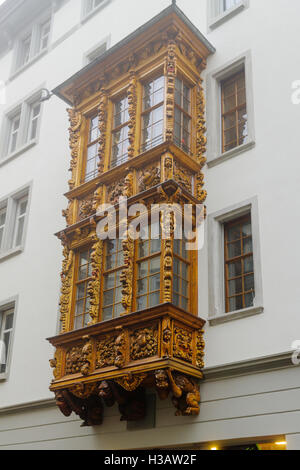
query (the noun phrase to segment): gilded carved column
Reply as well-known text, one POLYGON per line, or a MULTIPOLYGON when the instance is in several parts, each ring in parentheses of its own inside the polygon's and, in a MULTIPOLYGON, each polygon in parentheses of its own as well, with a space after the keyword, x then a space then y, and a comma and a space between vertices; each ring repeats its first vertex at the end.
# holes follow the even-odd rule
POLYGON ((102 174, 104 170, 104 163, 105 157, 106 141, 107 119, 108 96, 106 90, 102 87, 101 92, 98 113, 100 134, 99 139, 99 146, 98 155, 99 159, 98 166, 98 174, 102 174))
POLYGON ((174 116, 175 94, 175 89, 176 67, 176 45, 174 41, 170 40, 168 44, 167 53, 167 57, 165 66, 166 86, 166 141, 172 141, 174 133, 174 116))
POLYGON ((61 333, 68 331, 68 325, 71 308, 72 292, 73 271, 74 263, 74 251, 65 246, 63 250, 64 259, 63 262, 61 276, 62 285, 61 286, 60 308, 61 316, 61 333))
POLYGON ((100 297, 101 274, 103 257, 103 240, 97 240, 93 246, 91 257, 92 273, 92 279, 89 284, 88 289, 88 293, 90 297, 90 307, 89 314, 91 318, 90 324, 94 324, 98 322, 100 297))
POLYGON ((172 291, 173 269, 173 246, 174 224, 174 212, 168 213, 167 210, 165 214, 163 211, 161 218, 162 235, 163 241, 163 284, 162 299, 163 303, 168 302, 172 302, 172 291))
MULTIPOLYGON (((197 111, 196 130, 196 158, 202 169, 206 162, 205 154, 206 150, 206 144, 207 140, 205 135, 206 131, 205 122, 205 100, 203 86, 203 81, 200 77, 197 89, 197 100, 196 102, 197 106, 196 113, 197 111)), ((196 177, 196 196, 202 204, 204 202, 207 196, 207 192, 202 189, 204 185, 204 175, 200 171, 196 177)))
POLYGON ((133 288, 132 289, 133 281, 133 272, 134 250, 134 240, 131 238, 129 233, 127 231, 127 238, 124 240, 122 242, 124 261, 125 268, 123 270, 120 277, 120 280, 122 284, 122 305, 125 311, 124 314, 129 314, 132 310, 133 288))
POLYGON ((71 179, 68 181, 70 190, 72 190, 76 184, 77 168, 80 150, 80 135, 82 120, 82 114, 74 109, 72 108, 67 110, 69 117, 70 124, 69 131, 70 135, 69 140, 71 152, 71 163, 70 167, 71 175, 71 179))
POLYGON ((128 90, 127 94, 128 98, 128 109, 130 120, 128 125, 129 129, 128 134, 129 145, 128 150, 128 159, 134 157, 135 149, 135 144, 136 124, 137 102, 137 87, 136 74, 134 70, 130 70, 130 81, 128 90))

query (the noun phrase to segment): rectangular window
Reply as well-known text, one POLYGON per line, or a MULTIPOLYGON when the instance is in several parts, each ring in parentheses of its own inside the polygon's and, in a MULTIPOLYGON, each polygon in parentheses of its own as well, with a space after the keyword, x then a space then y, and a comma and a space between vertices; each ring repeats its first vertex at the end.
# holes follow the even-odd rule
POLYGON ((100 131, 98 125, 98 116, 93 116, 89 121, 89 126, 88 141, 86 161, 85 178, 85 182, 89 181, 93 179, 97 176, 98 170, 98 155, 99 143, 100 131))
POLYGON ((8 370, 8 365, 11 347, 11 340, 13 328, 14 320, 14 308, 5 308, 0 310, 0 375, 5 374, 8 370))
POLYGON ((22 245, 24 230, 25 223, 28 203, 28 197, 27 195, 16 201, 17 202, 15 224, 13 240, 13 247, 18 247, 22 245))
POLYGON ((74 328, 75 330, 83 328, 87 326, 91 319, 89 314, 90 306, 90 300, 88 292, 88 285, 92 278, 91 253, 91 249, 86 249, 88 250, 83 251, 78 254, 77 263, 78 263, 77 268, 76 293, 75 309, 74 318, 74 328))
POLYGON ((176 77, 175 84, 175 113, 174 136, 174 142, 187 153, 190 153, 191 137, 191 90, 189 86, 182 80, 176 77))
POLYGON ((164 76, 151 81, 144 85, 143 94, 142 132, 142 140, 141 153, 160 144, 163 142, 164 122, 164 101, 165 91, 164 76))
POLYGON ((19 40, 17 41, 16 58, 14 72, 23 67, 28 63, 36 56, 43 51, 46 50, 50 42, 51 22, 52 21, 50 15, 45 19, 38 21, 31 25, 30 31, 19 40))
POLYGON ((222 151, 226 152, 247 142, 248 136, 248 121, 246 99, 245 72, 244 70, 221 82, 222 107, 221 105, 222 113, 222 151))
POLYGON ((105 264, 104 281, 103 292, 102 315, 102 319, 103 321, 118 317, 124 310, 122 303, 122 287, 120 277, 122 271, 124 267, 124 261, 122 244, 122 240, 116 239, 114 240, 107 240, 105 243, 105 264))
POLYGON ((47 48, 49 43, 50 37, 51 23, 51 19, 48 19, 48 20, 41 24, 40 27, 39 47, 39 52, 40 52, 47 48))
POLYGON ((24 244, 24 240, 25 230, 28 213, 29 190, 27 189, 9 197, 0 203, 0 255, 4 255, 12 250, 21 249, 24 244))
POLYGON ((38 124, 41 110, 41 103, 39 102, 38 102, 31 104, 30 109, 29 124, 28 139, 27 139, 29 142, 35 139, 36 139, 37 135, 38 124))
POLYGON ((86 5, 86 14, 87 14, 96 9, 100 4, 104 2, 104 0, 87 0, 86 5))
POLYGON ((42 105, 40 101, 41 95, 41 90, 26 99, 14 109, 5 116, 2 132, 2 139, 1 154, 0 158, 6 159, 22 150, 26 150, 28 145, 33 145, 37 142, 39 130, 39 125, 41 117, 42 105))
POLYGON ((19 131, 20 129, 21 113, 19 113, 10 119, 9 128, 8 150, 8 153, 12 153, 17 150, 18 140, 19 131))
POLYGON ((6 220, 7 208, 6 206, 0 209, 0 253, 2 248, 2 247, 4 240, 4 233, 6 220))
POLYGON ((147 233, 143 233, 143 228, 138 242, 137 267, 137 308, 138 311, 158 305, 160 302, 160 283, 161 261, 161 245, 160 230, 157 225, 151 225, 149 228, 149 236, 147 233))
POLYGON ((113 126, 112 137, 113 140, 112 145, 112 150, 111 167, 115 167, 124 163, 128 160, 128 153, 129 141, 128 136, 129 126, 128 128, 129 120, 129 115, 128 108, 129 110, 128 100, 127 96, 115 103, 114 108, 113 126))
POLYGON ((226 310, 227 313, 237 311, 254 306, 255 289, 254 280, 254 269, 253 252, 252 235, 251 214, 224 224, 225 263, 225 278, 226 310))
POLYGON ((183 239, 179 240, 174 239, 173 246, 174 253, 173 268, 173 303, 177 306, 189 312, 189 300, 190 272, 189 251, 186 251, 186 241, 183 237, 183 239))
POLYGON ((240 3, 241 3, 241 0, 220 0, 220 8, 221 12, 224 12, 234 7, 240 3))

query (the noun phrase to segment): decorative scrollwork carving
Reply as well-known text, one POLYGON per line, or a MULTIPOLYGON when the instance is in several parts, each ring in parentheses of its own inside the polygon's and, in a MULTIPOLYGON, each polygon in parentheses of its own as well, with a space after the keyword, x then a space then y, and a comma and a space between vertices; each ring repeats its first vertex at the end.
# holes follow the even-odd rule
POLYGON ((108 188, 108 203, 110 203, 113 205, 118 203, 121 196, 126 196, 124 197, 130 198, 133 194, 133 173, 129 172, 121 181, 117 181, 111 184, 108 188))
POLYGON ((76 176, 77 166, 80 149, 80 133, 82 121, 82 114, 73 108, 72 108, 67 110, 69 116, 70 126, 69 131, 70 135, 69 140, 71 152, 71 164, 70 168, 71 174, 71 178, 69 181, 69 186, 70 190, 74 188, 76 181, 76 176))
POLYGON ((74 257, 74 251, 65 246, 63 250, 64 259, 63 262, 61 276, 61 295, 60 299, 61 325, 61 331, 63 332, 67 331, 67 326, 68 318, 71 306, 72 282, 73 267, 74 257))
POLYGON ((135 146, 135 139, 136 123, 137 101, 137 87, 136 74, 134 70, 130 70, 130 81, 128 90, 127 94, 128 98, 128 111, 130 119, 128 125, 128 138, 129 142, 128 153, 128 158, 132 158, 134 156, 135 146))
POLYGON ((68 203, 68 208, 62 211, 62 216, 65 218, 67 226, 69 226, 73 224, 73 216, 74 204, 74 200, 70 200, 68 203))
POLYGON ((166 90, 166 141, 172 141, 174 133, 174 114, 175 92, 176 66, 176 45, 174 41, 170 39, 167 49, 167 55, 165 69, 166 81, 167 79, 166 90))
POLYGON ((98 341, 96 345, 96 368, 99 369, 111 366, 114 366, 116 355, 115 347, 116 337, 114 336, 105 336, 98 341))
POLYGON ((207 140, 205 135, 206 131, 205 122, 205 100, 203 87, 202 82, 203 84, 203 79, 199 79, 197 90, 197 107, 196 130, 196 157, 202 168, 206 162, 205 154, 206 150, 206 144, 207 140))
POLYGON ((50 365, 50 367, 54 369, 53 371, 53 375, 56 380, 60 379, 62 375, 62 367, 63 355, 63 351, 61 348, 57 348, 55 352, 54 358, 49 361, 50 365))
POLYGON ((115 341, 115 356, 114 365, 119 368, 125 367, 124 366, 126 362, 126 334, 123 332, 118 335, 115 341))
POLYGON ((138 180, 139 190, 140 192, 145 191, 149 189, 154 186, 158 185, 161 181, 161 176, 160 167, 158 166, 152 166, 146 168, 140 172, 139 181, 138 180))
POLYGON ((177 326, 174 328, 173 351, 173 356, 190 363, 192 363, 193 356, 192 343, 192 334, 191 332, 177 326))
POLYGON ((128 374, 120 378, 116 378, 115 381, 117 383, 124 389, 129 392, 131 392, 137 389, 145 379, 148 375, 145 373, 140 373, 142 374, 138 374, 132 375, 133 374, 128 374))
POLYGON ((192 173, 186 168, 185 168, 175 161, 174 164, 174 179, 185 189, 190 192, 192 192, 192 173))
POLYGON ((90 197, 85 199, 79 200, 78 219, 81 220, 91 216, 94 212, 93 205, 93 198, 92 196, 90 197))
POLYGON ((170 357, 171 355, 171 347, 172 331, 171 322, 169 318, 164 318, 162 324, 162 357, 170 357))
POLYGON ((103 420, 103 407, 101 399, 97 395, 92 395, 85 399, 78 398, 74 395, 68 390, 61 390, 55 392, 57 405, 62 413, 66 416, 70 416, 72 412, 78 415, 83 421, 82 426, 94 426, 102 424, 103 420))
POLYGON ((172 290, 173 268, 172 245, 172 240, 165 239, 167 240, 163 240, 164 248, 163 272, 163 292, 164 302, 171 302, 172 300, 172 290))
POLYGON ((125 266, 121 274, 120 279, 122 286, 122 305, 126 313, 130 313, 132 308, 133 288, 132 289, 133 279, 133 271, 134 249, 134 242, 131 238, 128 231, 127 233, 127 238, 122 241, 123 254, 124 260, 124 264, 125 266))
POLYGON ((102 87, 101 92, 98 113, 100 134, 99 139, 99 144, 98 155, 99 159, 98 164, 98 174, 102 174, 104 170, 104 163, 106 143, 107 118, 107 112, 108 98, 106 90, 102 87))
POLYGON ((158 332, 157 327, 148 327, 141 329, 135 330, 132 335, 130 339, 130 360, 139 360, 144 358, 151 357, 157 355, 158 351, 158 332))
POLYGON ((204 356, 205 342, 203 338, 204 332, 204 330, 200 330, 197 332, 196 339, 196 365, 201 369, 205 368, 204 367, 204 359, 203 361, 204 356))
POLYGON ((91 318, 91 324, 97 323, 98 319, 100 296, 101 274, 101 269, 103 258, 103 240, 97 240, 93 247, 91 257, 92 275, 92 279, 89 283, 88 288, 88 292, 90 300, 90 307, 89 314, 91 318))
POLYGON ((76 345, 67 351, 66 358, 66 366, 65 375, 71 375, 80 373, 83 375, 89 375, 91 365, 92 345, 89 341, 85 345, 76 345))

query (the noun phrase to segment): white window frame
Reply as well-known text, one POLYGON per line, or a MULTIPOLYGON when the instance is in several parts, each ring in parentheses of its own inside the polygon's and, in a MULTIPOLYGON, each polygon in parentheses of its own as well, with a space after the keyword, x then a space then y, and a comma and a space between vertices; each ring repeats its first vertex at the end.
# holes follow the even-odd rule
POLYGON ((98 57, 103 54, 109 49, 111 40, 111 36, 109 35, 104 39, 95 45, 95 46, 84 53, 83 61, 83 65, 85 66, 89 64, 98 57), (96 56, 95 58, 91 60, 91 56, 96 56), (103 50, 99 56, 98 53, 101 49, 101 51, 103 50))
POLYGON ((53 21, 53 11, 49 10, 38 18, 24 31, 21 34, 15 41, 15 52, 12 69, 11 76, 12 77, 22 71, 34 62, 35 60, 48 51, 51 41, 53 21), (46 22, 50 22, 50 30, 48 38, 48 43, 45 48, 41 48, 41 41, 42 27, 46 22), (30 42, 29 59, 25 62, 23 62, 22 57, 22 45, 24 41, 30 35, 30 42))
POLYGON ((95 14, 97 13, 103 8, 111 2, 111 0, 102 0, 100 4, 97 7, 90 9, 89 6, 90 3, 96 1, 94 0, 82 0, 82 10, 81 15, 82 23, 89 19, 95 14))
POLYGON ((21 253, 24 251, 25 245, 28 222, 31 197, 31 193, 32 183, 8 195, 0 200, 0 208, 6 207, 6 217, 1 247, 0 248, 0 262, 5 260, 10 257, 21 253), (21 201, 25 199, 27 197, 27 204, 24 223, 21 243, 16 246, 16 241, 18 222, 18 208, 21 201))
POLYGON ((243 202, 221 210, 208 216, 208 269, 209 291, 209 322, 211 326, 216 325, 262 313, 264 312, 263 301, 262 276, 259 225, 258 200, 257 196, 243 202), (225 302, 225 272, 224 249, 224 224, 249 213, 251 213, 254 273, 255 285, 255 291, 254 306, 233 312, 226 313, 225 302))
POLYGON ((2 127, 0 143, 0 166, 14 158, 38 143, 40 130, 43 106, 43 103, 40 103, 40 109, 36 131, 36 135, 34 139, 30 139, 32 120, 31 115, 33 106, 38 103, 42 95, 42 89, 46 86, 43 84, 38 89, 23 100, 5 112, 2 127), (13 121, 20 114, 20 122, 16 145, 16 149, 12 152, 10 152, 11 133, 13 121))
POLYGON ((251 149, 255 146, 254 109, 252 62, 251 51, 247 51, 238 57, 208 74, 206 78, 207 102, 207 161, 208 167, 212 167, 251 149), (229 78, 242 70, 243 68, 245 72, 247 116, 247 123, 248 135, 247 142, 225 152, 222 152, 222 134, 221 85, 222 81, 229 78))
POLYGON ((4 331, 3 328, 3 315, 5 315, 9 312, 13 311, 13 324, 10 330, 10 334, 9 345, 7 353, 7 359, 5 372, 0 373, 0 381, 4 381, 8 379, 10 371, 12 359, 13 347, 15 329, 16 321, 17 308, 18 304, 18 296, 11 298, 4 301, 0 301, 0 341, 2 341, 4 331))
POLYGON ((249 7, 249 0, 240 0, 237 4, 230 8, 224 11, 221 6, 223 0, 207 0, 208 22, 208 27, 209 31, 213 30, 239 13, 249 7))

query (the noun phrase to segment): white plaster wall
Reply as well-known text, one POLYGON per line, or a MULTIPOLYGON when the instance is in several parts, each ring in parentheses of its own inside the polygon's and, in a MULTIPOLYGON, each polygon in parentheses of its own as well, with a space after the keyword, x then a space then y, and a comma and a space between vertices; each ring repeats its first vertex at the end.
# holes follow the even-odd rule
MULTIPOLYGON (((179 0, 178 4, 192 21, 208 38, 217 49, 216 55, 209 58, 207 72, 214 70, 248 50, 252 51, 256 148, 206 171, 208 213, 212 213, 258 195, 260 223, 264 305, 264 315, 244 319, 206 329, 206 364, 212 366, 287 351, 300 332, 299 301, 300 287, 299 276, 300 252, 298 248, 299 228, 299 177, 300 173, 299 138, 300 106, 291 105, 291 82, 300 78, 300 69, 297 61, 299 45, 298 22, 300 7, 298 0, 289 0, 288 8, 285 0, 250 0, 249 8, 210 33, 207 30, 206 0, 179 0)), ((0 407, 51 397, 48 389, 51 373, 47 362, 53 352, 44 338, 55 334, 59 293, 59 276, 61 260, 60 243, 52 234, 64 226, 61 210, 67 205, 62 195, 67 189, 69 159, 66 106, 55 97, 44 104, 39 144, 0 168, 0 198, 33 180, 33 188, 25 250, 23 254, 0 263, 0 301, 19 294, 19 303, 9 381, 0 382, 0 407)), ((83 54, 110 34, 112 45, 140 26, 168 5, 169 1, 114 0, 89 20, 81 24, 81 0, 68 1, 55 15, 53 33, 57 46, 17 77, 7 83, 7 106, 0 106, 0 115, 43 83, 51 89, 81 68, 83 54), (74 30, 73 34, 58 44, 63 35, 74 30)), ((208 310, 207 248, 201 254, 199 275, 200 303, 199 314, 206 319, 208 310)), ((0 59, 0 77, 8 78, 13 51, 0 59)))

